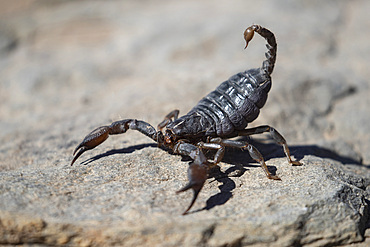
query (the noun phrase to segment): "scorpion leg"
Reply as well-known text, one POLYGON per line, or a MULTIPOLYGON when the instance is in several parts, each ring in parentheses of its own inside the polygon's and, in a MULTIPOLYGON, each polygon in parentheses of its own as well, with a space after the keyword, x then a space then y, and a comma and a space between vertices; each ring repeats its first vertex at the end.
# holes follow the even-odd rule
POLYGON ((277 144, 283 145, 283 149, 289 163, 296 166, 303 165, 298 161, 293 161, 291 158, 290 151, 288 147, 287 143, 284 137, 276 130, 274 128, 267 125, 263 125, 258 127, 246 129, 239 131, 238 130, 238 135, 246 136, 256 134, 260 134, 268 131, 277 144))
POLYGON ((172 122, 172 117, 175 121, 177 119, 179 114, 179 110, 176 109, 176 110, 171 111, 170 113, 166 115, 164 120, 162 122, 158 124, 157 129, 161 130, 165 127, 171 122, 172 122))
POLYGON ((214 138, 209 141, 212 143, 218 143, 223 146, 228 147, 239 148, 244 150, 247 149, 251 157, 257 162, 258 162, 265 173, 267 177, 267 178, 275 180, 281 180, 278 176, 274 175, 272 175, 268 169, 267 165, 266 165, 262 155, 261 154, 254 146, 246 142, 231 140, 227 140, 219 138, 214 138))
POLYGON ((208 177, 209 165, 206 158, 201 149, 192 144, 186 143, 179 141, 174 148, 174 152, 179 154, 188 156, 194 160, 189 166, 188 171, 188 177, 189 183, 175 193, 180 193, 192 189, 193 191, 193 197, 191 202, 187 209, 183 213, 183 215, 187 214, 187 213, 191 208, 195 202, 205 182, 208 177))
POLYGON ((149 124, 143 121, 138 120, 134 119, 127 119, 114 122, 109 126, 102 126, 97 128, 87 135, 81 143, 77 147, 74 151, 73 155, 75 155, 71 163, 71 167, 80 155, 86 151, 94 148, 102 143, 111 135, 120 134, 124 133, 129 129, 137 130, 156 141, 160 141, 160 132, 156 132, 156 130, 149 124))
POLYGON ((212 149, 217 150, 217 151, 214 157, 214 160, 209 162, 213 165, 211 166, 213 166, 217 165, 222 159, 224 155, 225 151, 225 146, 222 145, 221 142, 215 142, 209 143, 211 142, 206 143, 202 142, 200 142, 196 145, 202 149, 212 149))

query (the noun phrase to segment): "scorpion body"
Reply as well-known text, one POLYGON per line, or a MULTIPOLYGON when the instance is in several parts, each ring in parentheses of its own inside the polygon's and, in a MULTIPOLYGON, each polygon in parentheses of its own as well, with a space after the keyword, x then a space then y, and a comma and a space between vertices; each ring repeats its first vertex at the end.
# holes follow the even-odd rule
POLYGON ((263 62, 262 67, 257 69, 252 69, 236 74, 221 84, 213 91, 206 96, 187 114, 169 123, 166 127, 178 136, 185 137, 217 137, 228 138, 237 136, 236 130, 241 130, 246 128, 248 124, 257 118, 259 114, 259 110, 263 107, 267 99, 267 95, 271 87, 271 79, 270 75, 273 70, 276 57, 277 44, 274 35, 268 30, 258 25, 254 25, 245 31, 244 36, 247 43, 246 48, 253 35, 252 29, 259 33, 262 37, 266 38, 268 51, 265 53, 267 59, 263 62))
POLYGON ((270 173, 260 152, 252 145, 244 141, 229 140, 230 137, 245 136, 269 132, 275 141, 282 146, 289 163, 293 165, 302 165, 297 161, 293 161, 290 156, 290 151, 284 138, 273 128, 267 125, 246 129, 247 125, 258 117, 260 110, 264 105, 271 87, 271 75, 273 71, 276 58, 277 45, 274 34, 269 30, 258 25, 252 25, 245 30, 244 37, 247 47, 255 32, 262 36, 267 42, 266 59, 260 68, 248 70, 237 74, 220 84, 217 88, 202 99, 198 103, 189 113, 178 118, 179 111, 175 110, 169 113, 159 125, 157 130, 151 125, 143 121, 134 119, 128 119, 117 121, 108 126, 99 127, 86 136, 84 140, 78 145, 74 152, 74 157, 71 166, 82 153, 97 146, 103 142, 111 135, 125 133, 128 129, 137 130, 154 140, 160 145, 171 150, 175 153, 188 156, 193 160, 188 169, 188 175, 189 183, 177 192, 182 192, 189 189, 193 189, 193 198, 189 206, 183 214, 187 213, 194 203, 208 176, 210 168, 216 165, 222 160, 226 147, 246 149, 254 160, 259 162, 266 175, 269 179, 280 180, 279 177, 270 173), (203 153, 202 149, 211 149, 216 150, 213 160, 208 160, 203 153))
POLYGON ((224 82, 200 101, 189 113, 175 120, 167 125, 166 128, 171 130, 179 136, 214 137, 230 138, 235 136, 237 130, 241 130, 246 128, 248 124, 257 118, 260 110, 266 102, 268 92, 271 86, 271 81, 266 75, 264 79, 264 84, 260 85, 256 79, 262 79, 264 75, 260 73, 260 69, 254 69, 235 75, 228 80, 224 82), (197 128, 183 128, 188 124, 190 126, 197 126, 197 128))

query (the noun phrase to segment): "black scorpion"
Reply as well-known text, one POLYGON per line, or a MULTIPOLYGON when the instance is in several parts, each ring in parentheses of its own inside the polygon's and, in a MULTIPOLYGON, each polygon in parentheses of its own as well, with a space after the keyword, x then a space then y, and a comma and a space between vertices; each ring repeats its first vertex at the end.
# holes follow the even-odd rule
POLYGON ((273 71, 276 58, 277 45, 274 33, 259 25, 252 25, 245 30, 244 37, 247 47, 255 32, 262 36, 267 42, 266 59, 260 68, 248 70, 237 74, 221 84, 213 91, 206 96, 187 114, 178 118, 179 111, 175 110, 169 113, 158 126, 158 130, 148 123, 135 119, 127 119, 114 122, 109 126, 103 126, 96 129, 86 136, 82 142, 78 145, 73 154, 72 165, 80 155, 86 151, 94 148, 106 140, 109 135, 124 134, 128 129, 137 130, 157 142, 159 146, 173 151, 173 153, 188 156, 193 160, 188 167, 188 175, 189 183, 181 189, 177 193, 192 189, 193 193, 192 201, 183 214, 187 213, 193 205, 208 176, 210 169, 221 161, 224 155, 225 147, 233 147, 247 150, 252 158, 258 162, 269 179, 280 180, 279 177, 270 173, 260 152, 253 146, 245 141, 229 140, 229 138, 240 136, 246 136, 268 132, 276 142, 282 146, 289 163, 293 165, 302 165, 297 161, 293 161, 290 156, 290 152, 285 139, 273 127, 266 125, 246 129, 247 125, 258 117, 260 110, 264 105, 271 87, 271 75, 273 71), (202 149, 215 150, 214 160, 207 159, 202 149))

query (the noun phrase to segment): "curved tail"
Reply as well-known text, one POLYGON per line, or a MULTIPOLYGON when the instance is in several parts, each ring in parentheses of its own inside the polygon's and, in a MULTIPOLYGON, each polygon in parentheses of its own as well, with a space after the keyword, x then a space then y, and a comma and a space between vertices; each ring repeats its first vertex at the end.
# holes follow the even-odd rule
POLYGON ((244 34, 244 38, 246 42, 246 44, 245 48, 247 48, 248 44, 253 37, 254 36, 254 32, 256 32, 264 38, 265 38, 267 42, 266 46, 268 50, 265 54, 266 58, 266 59, 263 63, 261 69, 266 73, 269 75, 273 72, 274 67, 276 59, 277 47, 277 45, 275 37, 273 33, 267 29, 258 25, 252 25, 245 30, 244 34))

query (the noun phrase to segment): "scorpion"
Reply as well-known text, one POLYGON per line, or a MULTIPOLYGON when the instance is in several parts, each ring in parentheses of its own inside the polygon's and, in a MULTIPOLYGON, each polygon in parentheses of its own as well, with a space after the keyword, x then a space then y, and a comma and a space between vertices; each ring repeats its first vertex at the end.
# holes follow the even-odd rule
POLYGON ((255 24, 247 28, 244 33, 244 38, 246 42, 246 48, 256 32, 266 40, 267 53, 261 67, 247 70, 234 75, 224 82, 198 102, 199 103, 185 115, 178 117, 179 110, 172 110, 157 127, 157 130, 147 122, 135 119, 126 119, 113 122, 111 125, 98 127, 86 136, 74 151, 71 166, 86 151, 94 148, 105 141, 110 135, 123 134, 129 129, 138 131, 155 141, 161 147, 180 155, 187 156, 192 160, 188 167, 188 183, 175 193, 183 192, 192 189, 193 196, 190 204, 183 214, 187 214, 195 202, 205 182, 209 176, 211 168, 215 167, 223 158, 226 147, 238 148, 242 150, 247 150, 252 159, 259 163, 267 177, 274 180, 281 180, 278 176, 270 173, 261 154, 254 146, 243 140, 230 140, 230 138, 241 136, 248 136, 268 132, 276 143, 282 146, 289 164, 296 166, 301 165, 300 161, 292 160, 286 140, 278 131, 269 125, 265 125, 252 128, 246 128, 248 124, 256 119, 265 103, 272 84, 271 75, 273 71, 276 59, 277 47, 275 36, 270 30, 255 24), (204 150, 214 150, 214 159, 206 157, 204 150))

